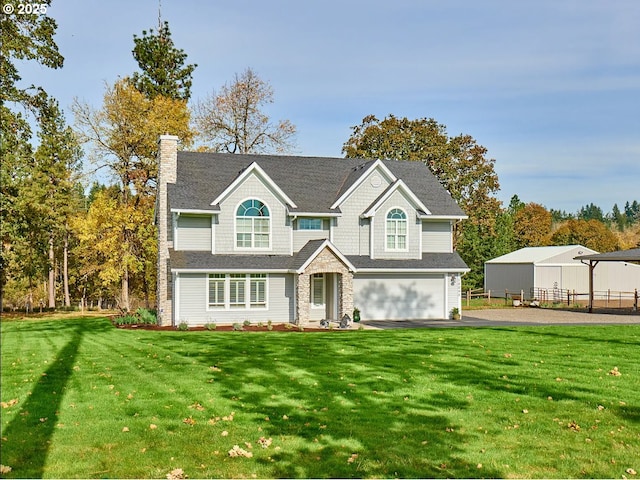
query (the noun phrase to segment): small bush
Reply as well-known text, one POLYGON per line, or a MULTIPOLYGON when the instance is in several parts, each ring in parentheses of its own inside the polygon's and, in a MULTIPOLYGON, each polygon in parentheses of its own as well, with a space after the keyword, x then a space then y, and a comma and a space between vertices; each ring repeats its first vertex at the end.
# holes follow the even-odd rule
POLYGON ((178 324, 177 329, 181 331, 187 331, 189 328, 189 326, 187 322, 185 321, 183 321, 178 324))
POLYGON ((264 327, 264 323, 260 321, 260 322, 257 323, 257 326, 261 328, 264 327))
POLYGON ((241 331, 243 330, 243 326, 239 323, 233 323, 232 327, 234 331, 241 331))
POLYGON ((293 329, 293 325, 290 323, 286 323, 285 325, 285 329, 289 330, 293 329))
POLYGON ((126 314, 126 315, 121 316, 114 319, 114 323, 117 325, 133 325, 138 323, 138 317, 134 315, 130 314, 126 314))
POLYGON ((269 324, 267 326, 267 330, 270 331, 274 330, 273 329, 273 325, 269 324))
POLYGON ((139 319, 139 323, 147 325, 157 325, 157 320, 156 311, 147 309, 141 307, 136 310, 136 315, 139 319))
POLYGON ((243 326, 247 327, 251 326, 251 323, 248 319, 243 322, 243 326))
POLYGON ((210 323, 206 323, 205 326, 206 329, 212 331, 212 330, 216 330, 217 326, 217 324, 212 322, 208 322, 210 323))
POLYGON ((268 326, 272 326, 273 323, 272 320, 268 320, 267 323, 268 326))

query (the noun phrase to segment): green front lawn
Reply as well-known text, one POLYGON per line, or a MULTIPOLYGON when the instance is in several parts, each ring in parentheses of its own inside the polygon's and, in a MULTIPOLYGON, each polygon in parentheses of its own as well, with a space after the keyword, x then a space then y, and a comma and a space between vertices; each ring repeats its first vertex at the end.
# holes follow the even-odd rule
POLYGON ((360 331, 315 333, 287 332, 157 332, 114 329, 105 318, 2 321, 2 424, 1 465, 13 469, 2 477, 95 478, 161 478, 187 476, 191 478, 371 477, 524 477, 529 478, 630 477, 640 470, 640 326, 541 327, 360 331))

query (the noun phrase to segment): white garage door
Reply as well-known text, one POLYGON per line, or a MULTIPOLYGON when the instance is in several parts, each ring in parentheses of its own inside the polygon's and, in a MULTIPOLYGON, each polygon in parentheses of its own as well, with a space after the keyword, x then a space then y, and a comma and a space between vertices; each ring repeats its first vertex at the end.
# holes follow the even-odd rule
POLYGON ((445 284, 443 275, 409 275, 387 274, 355 274, 354 279, 354 307, 360 309, 362 320, 391 320, 441 318, 446 318, 445 309, 445 284))

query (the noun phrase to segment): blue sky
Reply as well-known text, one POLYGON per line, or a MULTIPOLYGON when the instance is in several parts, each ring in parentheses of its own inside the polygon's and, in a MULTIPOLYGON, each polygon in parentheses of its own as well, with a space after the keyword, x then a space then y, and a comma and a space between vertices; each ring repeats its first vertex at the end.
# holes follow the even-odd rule
MULTIPOLYGON (((514 193, 522 200, 572 212, 593 201, 607 213, 616 202, 621 208, 627 200, 640 200, 640 0, 538 0, 534 1, 478 0, 269 0, 162 0, 162 19, 169 22, 175 44, 186 51, 189 63, 196 63, 191 99, 202 99, 250 66, 273 86, 276 101, 267 111, 273 119, 288 119, 298 127, 297 154, 312 156, 338 156, 353 127, 369 114, 433 118, 446 125, 449 135, 469 134, 489 150, 488 156, 495 159, 501 187, 498 197, 506 204, 514 193)), ((31 64, 20 67, 24 82, 42 85, 66 110, 68 123, 74 122, 69 108, 74 97, 100 108, 105 86, 137 69, 132 56, 133 36, 158 25, 158 0, 54 0, 47 13, 58 21, 56 40, 66 63, 62 70, 51 71, 31 64)))

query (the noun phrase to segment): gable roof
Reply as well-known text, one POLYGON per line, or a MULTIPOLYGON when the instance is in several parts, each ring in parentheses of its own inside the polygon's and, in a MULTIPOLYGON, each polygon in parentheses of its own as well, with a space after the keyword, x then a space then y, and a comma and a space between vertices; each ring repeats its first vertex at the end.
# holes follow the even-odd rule
POLYGON ((301 250, 294 255, 289 268, 295 269, 296 273, 302 273, 313 260, 326 248, 330 250, 334 255, 339 260, 351 271, 355 271, 354 265, 327 239, 310 240, 301 250))
POLYGON ((246 155, 199 152, 178 152, 177 167, 177 179, 175 184, 168 184, 168 193, 171 200, 171 208, 175 210, 194 210, 216 212, 219 208, 211 203, 241 177, 248 167, 255 163, 260 169, 292 202, 289 206, 290 213, 302 213, 334 215, 341 211, 333 204, 348 191, 374 165, 384 166, 394 177, 402 179, 407 188, 426 206, 433 215, 466 218, 465 214, 434 176, 422 162, 413 162, 340 158, 283 156, 267 155, 246 155))
POLYGON ((484 263, 495 264, 517 264, 536 264, 557 256, 571 252, 575 250, 577 255, 595 253, 597 252, 580 245, 568 245, 565 246, 526 247, 515 251, 490 260, 484 263))
POLYGON ((389 186, 371 205, 362 215, 365 218, 374 216, 377 211, 388 198, 395 192, 399 190, 408 196, 417 208, 421 215, 432 213, 429 210, 420 200, 406 185, 401 179, 398 179, 389 186))

